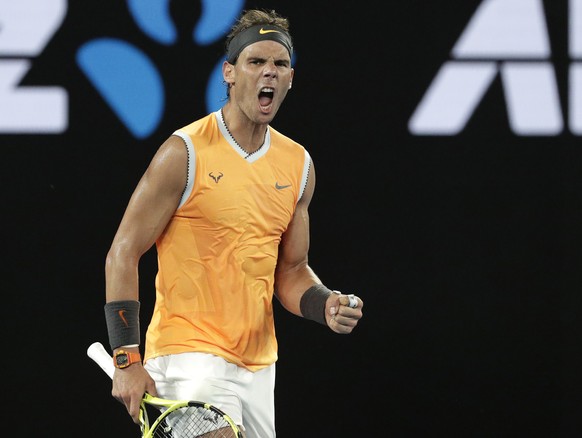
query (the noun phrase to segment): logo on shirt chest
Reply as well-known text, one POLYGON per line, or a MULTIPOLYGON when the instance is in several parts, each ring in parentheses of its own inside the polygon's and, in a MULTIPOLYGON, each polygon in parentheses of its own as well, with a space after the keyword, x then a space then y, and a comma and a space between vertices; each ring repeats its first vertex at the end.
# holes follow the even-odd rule
POLYGON ((291 184, 281 185, 277 182, 275 183, 275 187, 277 190, 281 190, 287 188, 291 186, 291 184))
POLYGON ((210 172, 209 175, 215 182, 216 183, 218 183, 221 178, 222 178, 224 174, 221 172, 210 172))

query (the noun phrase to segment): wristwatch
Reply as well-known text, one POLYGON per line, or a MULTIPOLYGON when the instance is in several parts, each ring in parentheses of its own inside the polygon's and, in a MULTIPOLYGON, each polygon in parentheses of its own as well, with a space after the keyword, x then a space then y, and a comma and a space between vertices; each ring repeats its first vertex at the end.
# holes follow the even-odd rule
POLYGON ((138 363, 141 362, 141 357, 140 353, 127 352, 123 350, 119 350, 114 354, 113 361, 115 368, 122 369, 127 367, 134 363, 138 363))

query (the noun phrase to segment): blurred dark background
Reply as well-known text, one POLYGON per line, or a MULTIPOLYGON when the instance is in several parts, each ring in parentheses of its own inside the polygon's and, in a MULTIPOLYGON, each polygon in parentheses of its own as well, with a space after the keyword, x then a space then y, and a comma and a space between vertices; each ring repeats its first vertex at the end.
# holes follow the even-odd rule
MULTIPOLYGON (((255 7, 273 8, 290 19, 296 49, 294 85, 272 126, 305 145, 317 165, 318 183, 311 209, 312 228, 310 263, 328 287, 358 294, 365 301, 364 318, 352 336, 339 336, 314 323, 297 318, 276 306, 280 353, 276 391, 278 437, 444 436, 475 437, 573 437, 582 431, 580 320, 582 185, 582 79, 569 73, 582 66, 582 2, 506 0, 506 8, 532 12, 539 5, 551 47, 548 55, 474 56, 498 69, 512 60, 526 66, 542 62, 555 73, 563 127, 552 133, 516 133, 510 122, 506 84, 498 72, 459 133, 415 135, 408 127, 411 118, 439 70, 447 62, 465 63, 452 50, 479 8, 501 8, 501 0, 387 2, 381 12, 371 5, 313 0, 309 1, 224 1, 231 11, 255 7)), ((210 1, 171 0, 169 13, 179 32, 177 42, 165 45, 144 32, 128 2, 108 0, 79 2, 18 0, 0 7, 0 91, 13 87, 6 65, 27 58, 31 67, 18 83, 19 87, 59 87, 67 93, 66 126, 56 132, 34 132, 37 123, 32 117, 29 126, 8 129, 1 119, 12 112, 27 112, 0 92, 0 133, 4 238, 3 281, 6 299, 2 319, 9 413, 22 414, 36 424, 33 436, 138 436, 138 430, 119 403, 110 396, 110 380, 86 355, 86 347, 97 339, 108 345, 104 314, 104 258, 130 195, 158 146, 177 128, 208 113, 205 95, 211 71, 223 55, 223 37, 203 46, 192 41, 191 32, 210 1), (159 124, 137 139, 76 61, 81 45, 105 37, 126 41, 152 61, 164 82, 165 98, 159 124), (10 50, 56 9, 66 12, 41 51, 10 50), (20 35, 7 32, 17 22, 20 35), (16 13, 26 3, 27 13, 16 13)), ((141 274, 142 327, 144 331, 154 298, 155 254, 153 249, 143 258, 141 274)), ((525 32, 518 21, 514 32, 525 32)))

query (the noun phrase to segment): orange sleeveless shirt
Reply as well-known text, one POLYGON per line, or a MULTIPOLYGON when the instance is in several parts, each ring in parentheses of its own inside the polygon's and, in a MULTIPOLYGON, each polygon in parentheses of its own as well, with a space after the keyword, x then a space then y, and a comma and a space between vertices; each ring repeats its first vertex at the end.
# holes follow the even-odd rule
POLYGON ((146 334, 145 360, 158 356, 193 351, 211 353, 254 372, 277 361, 277 345, 273 314, 274 275, 281 236, 286 230, 305 187, 310 161, 307 151, 299 144, 269 127, 263 147, 249 156, 231 138, 219 110, 173 133, 184 139, 189 154, 188 183, 180 205, 156 243, 158 259, 158 272, 156 278, 156 300, 152 318, 146 334))

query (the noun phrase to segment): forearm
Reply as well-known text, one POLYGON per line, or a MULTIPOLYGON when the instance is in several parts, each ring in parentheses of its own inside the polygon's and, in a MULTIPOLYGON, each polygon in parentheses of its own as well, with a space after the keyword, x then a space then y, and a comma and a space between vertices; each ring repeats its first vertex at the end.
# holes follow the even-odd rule
POLYGON ((286 310, 298 316, 303 316, 301 309, 301 300, 304 294, 308 289, 317 284, 321 284, 321 281, 311 268, 306 264, 297 267, 286 269, 278 269, 275 282, 276 290, 276 296, 286 310))
POLYGON ((105 284, 106 302, 121 300, 137 300, 139 296, 138 278, 138 271, 137 262, 131 258, 108 256, 106 260, 105 279, 105 284))
POLYGON ((139 313, 140 307, 138 285, 138 268, 139 258, 131 255, 118 248, 114 243, 106 258, 106 303, 104 307, 106 321, 110 346, 113 351, 119 348, 137 347, 141 344, 140 334, 139 313))

